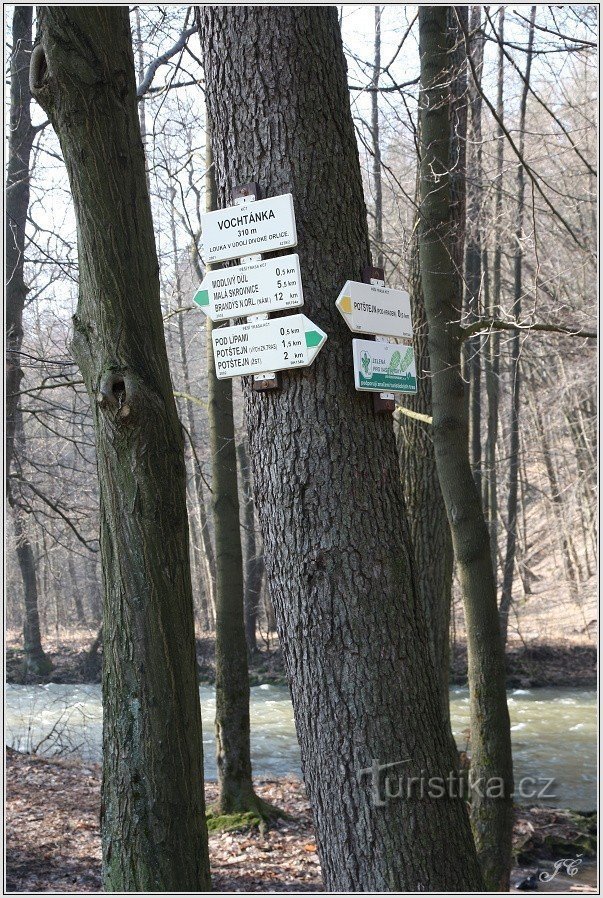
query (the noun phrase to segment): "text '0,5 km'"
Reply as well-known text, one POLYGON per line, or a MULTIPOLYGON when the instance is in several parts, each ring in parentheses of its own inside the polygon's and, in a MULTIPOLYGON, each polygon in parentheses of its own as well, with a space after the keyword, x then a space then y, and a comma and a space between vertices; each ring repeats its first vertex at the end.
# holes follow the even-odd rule
POLYGON ((203 258, 207 264, 235 259, 254 254, 259 254, 297 246, 297 239, 292 194, 285 194, 202 214, 201 219, 203 258))

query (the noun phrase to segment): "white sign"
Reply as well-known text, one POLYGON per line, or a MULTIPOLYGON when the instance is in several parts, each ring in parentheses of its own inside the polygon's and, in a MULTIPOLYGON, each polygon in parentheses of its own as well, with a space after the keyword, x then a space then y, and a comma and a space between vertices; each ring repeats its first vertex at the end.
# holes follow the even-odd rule
POLYGON ((239 266, 212 271, 207 273, 194 297, 194 301, 213 322, 217 321, 298 307, 303 305, 303 296, 298 255, 294 254, 239 266))
POLYGON ((411 315, 410 298, 406 291, 353 281, 347 281, 336 302, 337 307, 351 330, 355 332, 396 337, 413 338, 411 315))
POLYGON ((414 353, 414 349, 400 344, 354 339, 352 339, 355 386, 358 391, 417 393, 417 380, 414 353))
POLYGON ((222 379, 309 366, 313 361, 327 339, 327 334, 301 313, 280 318, 258 321, 236 326, 216 328, 212 332, 213 349, 217 378, 222 379))
POLYGON ((206 263, 218 262, 292 247, 297 245, 297 239, 292 194, 286 194, 201 214, 201 220, 203 256, 206 263))

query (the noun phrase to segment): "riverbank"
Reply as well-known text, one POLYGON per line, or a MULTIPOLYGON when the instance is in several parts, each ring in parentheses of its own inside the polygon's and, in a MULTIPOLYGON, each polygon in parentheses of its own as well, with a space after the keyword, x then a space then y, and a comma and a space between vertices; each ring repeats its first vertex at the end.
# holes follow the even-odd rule
MULTIPOLYGON (((596 649, 593 642, 560 641, 552 643, 531 642, 510 644, 507 653, 507 684, 509 688, 565 687, 588 689, 596 688, 596 649)), ((79 684, 100 682, 102 652, 90 658, 90 648, 96 634, 79 631, 45 645, 54 667, 48 676, 34 679, 36 683, 48 683, 79 684)), ((250 685, 286 685, 282 653, 274 636, 269 646, 263 645, 250 661, 250 685)), ((23 684, 29 682, 23 675, 23 654, 20 646, 21 634, 11 633, 7 639, 7 653, 6 670, 8 683, 23 684)), ((213 637, 199 637, 197 641, 197 659, 201 684, 212 685, 215 679, 214 653, 215 643, 213 637)), ((457 641, 451 648, 451 685, 467 685, 467 652, 465 643, 457 641)))
MULTIPOLYGON (((71 760, 42 758, 6 750, 7 807, 6 812, 7 854, 6 883, 8 892, 100 892, 100 766, 71 760)), ((211 832, 209 838, 214 891, 288 892, 321 891, 322 884, 309 803, 305 796, 303 784, 295 778, 278 778, 257 783, 258 794, 287 812, 293 819, 279 821, 263 834, 258 830, 211 832)), ((537 870, 552 870, 555 858, 593 857, 596 843, 596 816, 566 811, 540 808, 520 808, 516 813, 514 844, 517 865, 513 874, 514 887, 537 870)), ((595 892, 592 864, 585 862, 583 868, 571 881, 561 876, 547 884, 545 891, 566 891, 595 892)), ((216 784, 206 783, 206 799, 209 806, 216 798, 216 784)))

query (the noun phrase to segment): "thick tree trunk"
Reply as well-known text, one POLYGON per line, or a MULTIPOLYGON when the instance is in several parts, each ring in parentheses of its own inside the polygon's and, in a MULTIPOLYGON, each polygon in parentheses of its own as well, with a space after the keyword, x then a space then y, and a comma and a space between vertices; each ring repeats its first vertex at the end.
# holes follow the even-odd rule
POLYGON ((13 510, 18 562, 23 584, 24 604, 24 649, 26 674, 34 677, 48 673, 52 665, 42 647, 40 629, 34 555, 24 523, 24 512, 16 500, 10 481, 16 441, 24 448, 25 438, 20 407, 19 391, 23 373, 19 362, 23 336, 23 313, 28 290, 24 278, 25 235, 30 193, 30 158, 35 131, 31 124, 29 76, 29 65, 32 46, 32 6, 15 6, 13 11, 10 98, 10 124, 5 204, 6 290, 5 320, 6 328, 6 446, 5 467, 7 499, 13 510))
POLYGON ((161 312, 158 267, 137 110, 132 45, 127 7, 41 7, 40 42, 32 59, 31 77, 36 98, 46 110, 60 139, 77 217, 80 284, 72 349, 84 378, 93 410, 100 486, 101 548, 104 589, 103 630, 103 777, 101 814, 104 888, 110 891, 204 891, 210 886, 203 788, 202 734, 195 654, 182 433, 171 388, 161 312))
MULTIPOLYGON (((509 476, 507 506, 507 538, 503 572, 503 580, 500 604, 500 617, 501 637, 504 645, 507 641, 509 612, 512 605, 517 533, 518 491, 520 439, 520 394, 521 380, 520 357, 520 331, 515 329, 511 337, 511 364, 510 369, 511 391, 511 416, 509 450, 509 476)), ((525 173, 523 164, 519 164, 517 171, 517 204, 514 261, 514 299, 512 309, 512 316, 515 321, 520 321, 521 309, 523 262, 523 228, 525 201, 525 173)), ((536 6, 532 6, 531 11, 525 74, 520 107, 519 137, 519 154, 524 158, 526 110, 530 82, 536 6)))
POLYGON ((246 640, 249 654, 253 655, 257 650, 257 637, 256 633, 258 613, 264 574, 263 556, 257 543, 251 471, 249 457, 245 441, 240 441, 237 447, 238 463, 240 482, 240 492, 243 504, 241 523, 243 532, 244 550, 244 607, 246 640))
POLYGON ((267 196, 293 192, 306 314, 329 333, 329 342, 311 368, 282 375, 282 390, 261 394, 246 387, 246 409, 256 502, 262 531, 267 574, 289 678, 306 786, 312 803, 326 889, 347 891, 480 889, 480 877, 464 804, 456 799, 421 798, 408 777, 448 777, 457 767, 447 735, 422 607, 414 589, 414 571, 391 418, 374 414, 372 399, 354 391, 350 334, 335 308, 335 300, 346 278, 358 279, 369 260, 368 229, 337 14, 335 7, 211 7, 201 10, 207 98, 214 128, 213 144, 220 205, 228 205, 234 185, 257 180, 267 196), (396 791, 401 776, 402 797, 383 799, 383 776, 391 772, 396 791), (381 774, 379 803, 370 782, 373 771, 381 774))
POLYGON ((464 599, 468 641, 471 714, 472 780, 479 788, 472 792, 472 819, 478 852, 487 887, 492 890, 508 890, 511 855, 513 781, 509 715, 506 702, 504 654, 500 640, 495 585, 490 555, 489 536, 468 457, 468 418, 460 361, 461 335, 459 325, 462 289, 458 275, 458 234, 454 234, 449 171, 449 104, 450 82, 446 37, 447 7, 419 7, 421 74, 421 173, 420 260, 429 334, 429 350, 432 379, 433 433, 437 468, 451 528, 454 550, 464 599))

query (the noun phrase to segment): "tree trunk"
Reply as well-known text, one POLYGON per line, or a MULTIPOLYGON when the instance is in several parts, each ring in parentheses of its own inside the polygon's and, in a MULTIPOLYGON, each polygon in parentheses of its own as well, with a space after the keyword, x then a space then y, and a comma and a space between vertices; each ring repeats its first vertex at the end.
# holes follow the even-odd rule
POLYGON ((202 733, 195 653, 182 434, 171 387, 161 312, 158 267, 136 101, 133 53, 127 7, 41 7, 38 46, 32 59, 31 76, 35 96, 47 112, 58 135, 69 178, 77 218, 80 285, 72 348, 92 403, 100 484, 101 550, 104 590, 103 627, 103 774, 101 815, 104 889, 111 891, 204 891, 210 887, 203 787, 202 733))
POLYGON ((41 642, 34 554, 24 524, 24 512, 16 500, 10 481, 16 439, 24 449, 25 438, 20 407, 19 391, 23 373, 20 363, 20 355, 23 338, 23 311, 28 290, 24 278, 24 259, 25 235, 30 193, 30 158, 35 131, 31 124, 30 104, 31 100, 28 71, 32 45, 32 6, 15 6, 13 12, 12 35, 13 47, 10 63, 10 125, 5 204, 6 258, 6 303, 5 308, 6 340, 6 447, 5 466, 7 499, 13 510, 18 562, 23 584, 24 600, 24 649, 26 673, 34 677, 48 673, 52 666, 42 647, 41 642))
POLYGON ((72 552, 68 550, 67 555, 67 564, 71 586, 73 603, 75 610, 77 623, 83 627, 87 626, 86 616, 84 610, 81 593, 78 587, 77 576, 73 560, 73 556, 72 552))
POLYGON ((446 732, 423 612, 414 588, 414 571, 391 417, 374 415, 372 398, 354 391, 350 336, 334 302, 346 278, 358 278, 369 261, 368 228, 337 13, 335 7, 211 7, 201 8, 203 50, 220 205, 228 205, 233 185, 257 180, 268 197, 290 191, 294 198, 306 314, 329 334, 328 345, 309 369, 282 374, 282 389, 264 395, 245 388, 247 421, 256 503, 262 531, 267 575, 289 679, 305 780, 313 810, 325 888, 344 891, 480 889, 480 876, 463 801, 420 798, 408 777, 447 777, 457 766, 446 732), (378 765, 394 764, 392 776, 402 779, 403 797, 371 801, 370 775, 388 772, 378 765))
MULTIPOLYGON (((487 474, 487 510, 493 570, 498 571, 498 503, 496 453, 498 434, 499 396, 500 332, 493 327, 488 339, 485 363, 485 379, 488 403, 487 430, 485 449, 485 466, 487 474)), ((504 149, 504 136, 501 124, 497 124, 497 155, 495 188, 493 278, 491 299, 487 307, 488 316, 494 319, 499 318, 502 292, 501 278, 502 268, 502 236, 504 149)), ((503 4, 499 12, 499 27, 498 36, 500 43, 498 61, 497 86, 497 116, 500 123, 504 122, 504 16, 505 8, 503 4)), ((488 277, 487 257, 485 252, 484 271, 488 277)))
MULTIPOLYGON (((510 339, 511 347, 511 364, 510 368, 511 390, 511 415, 509 453, 509 475, 507 509, 507 535, 506 550, 503 569, 503 580, 500 604, 500 621, 502 644, 506 644, 508 632, 508 619, 513 597, 513 584, 517 538, 517 526, 520 437, 519 429, 521 372, 519 363, 520 353, 520 330, 514 330, 510 339)), ((517 171, 517 203, 514 262, 514 300, 512 308, 512 317, 516 322, 520 319, 522 290, 525 190, 525 173, 523 164, 519 164, 517 171)), ((519 134, 519 154, 524 158, 526 110, 530 82, 536 6, 532 6, 531 11, 525 74, 520 109, 519 134)))
POLYGON ((375 25, 374 56, 371 101, 371 135, 373 160, 372 167, 374 199, 374 223, 373 240, 375 265, 384 268, 383 235, 383 217, 381 152, 379 128, 379 83, 381 68, 381 24, 382 8, 379 4, 374 6, 375 25))
MULTIPOLYGON (((215 721, 217 766, 219 786, 217 813, 229 814, 262 809, 263 804, 253 791, 250 746, 250 731, 248 659, 244 622, 244 588, 233 401, 232 379, 219 380, 216 375, 211 334, 214 326, 207 318, 207 357, 208 405, 212 470, 212 509, 213 513, 216 568, 216 641, 215 645, 216 689, 216 714, 215 721)), ((211 116, 208 110, 206 127, 207 135, 206 159, 207 211, 217 209, 216 181, 211 152, 211 116)))
MULTIPOLYGON (((469 27, 471 38, 469 47, 476 73, 476 80, 471 78, 468 85, 469 123, 467 137, 467 204, 465 265, 466 301, 469 322, 475 321, 481 312, 479 306, 482 281, 482 160, 482 131, 481 116, 482 112, 481 81, 485 40, 481 30, 481 6, 472 6, 469 27)), ((469 378, 469 441, 471 465, 478 490, 482 494, 481 413, 481 352, 483 337, 476 335, 468 340, 466 349, 469 378)))
POLYGON ((252 655, 257 652, 257 637, 256 633, 258 613, 264 574, 263 556, 257 544, 253 494, 250 465, 247 447, 245 441, 240 441, 237 447, 239 474, 241 482, 240 494, 243 500, 243 511, 241 520, 244 542, 244 603, 245 629, 248 652, 252 655))
POLYGON ((460 360, 461 336, 459 325, 462 289, 458 273, 459 248, 458 219, 452 215, 449 168, 449 104, 450 82, 446 38, 447 7, 419 7, 421 78, 420 110, 421 120, 421 169, 420 260, 429 334, 429 351, 432 377, 433 435, 437 468, 452 533, 454 551, 464 598, 468 641, 471 712, 472 779, 480 787, 472 792, 472 821, 478 853, 488 889, 508 891, 511 856, 513 776, 509 718, 506 700, 505 665, 497 616, 496 591, 490 554, 489 536, 468 456, 468 418, 460 360), (497 788, 496 795, 491 790, 495 781, 497 788))
MULTIPOLYGON (((416 585, 427 617, 428 631, 433 641, 435 662, 440 682, 441 701, 446 719, 450 727, 449 678, 450 657, 449 640, 451 609, 453 564, 453 550, 446 510, 437 474, 431 426, 400 413, 398 435, 402 484, 409 521, 416 573, 416 585)), ((411 411, 430 416, 432 412, 431 382, 428 346, 428 332, 421 281, 417 230, 415 226, 411 254, 410 286, 418 389, 415 395, 404 396, 402 404, 411 411)), ((451 124, 450 167, 453 179, 464 183, 466 131, 466 72, 463 39, 455 14, 451 7, 448 25, 448 45, 452 70, 451 85, 451 124)), ((464 190, 454 190, 458 200, 458 215, 464 215, 464 190)), ((466 9, 459 8, 458 15, 466 18, 466 9)), ((416 199, 419 203, 419 181, 417 177, 416 199)))

